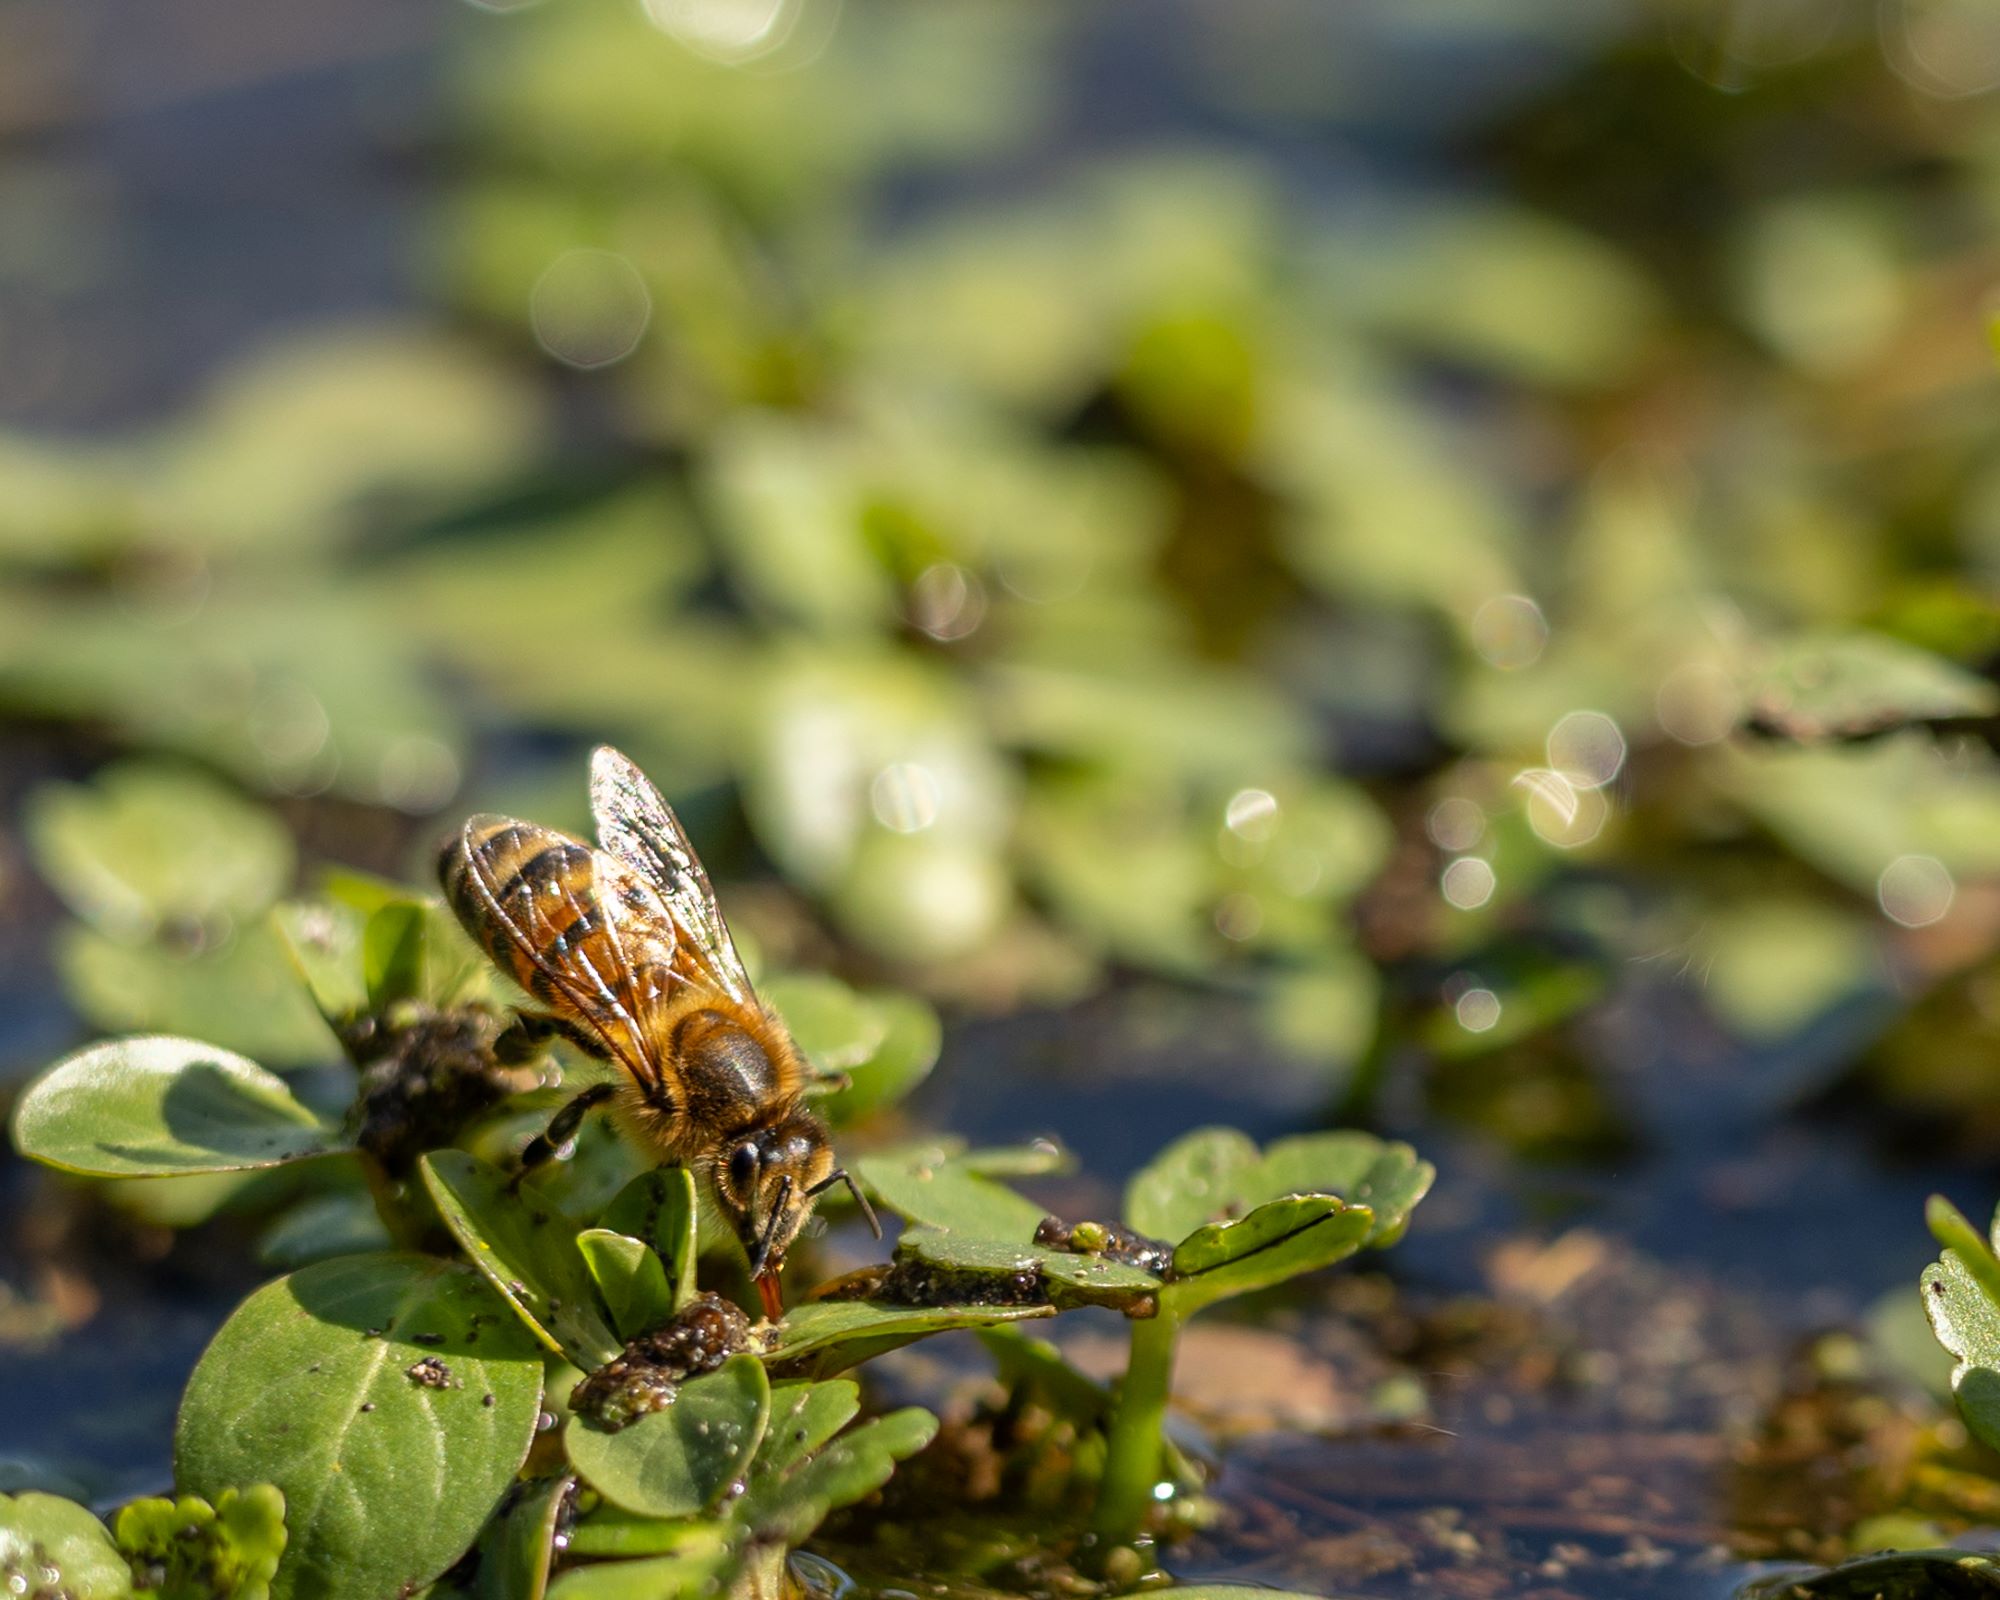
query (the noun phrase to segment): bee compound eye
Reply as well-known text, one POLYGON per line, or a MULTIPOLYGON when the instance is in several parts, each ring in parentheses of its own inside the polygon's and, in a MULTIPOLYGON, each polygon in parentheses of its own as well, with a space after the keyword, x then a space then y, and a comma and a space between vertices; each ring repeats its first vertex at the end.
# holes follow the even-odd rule
POLYGON ((747 1193, 755 1180, 759 1164, 758 1151, 754 1145, 746 1143, 737 1147, 732 1153, 729 1162, 729 1177, 733 1188, 740 1193, 747 1193))

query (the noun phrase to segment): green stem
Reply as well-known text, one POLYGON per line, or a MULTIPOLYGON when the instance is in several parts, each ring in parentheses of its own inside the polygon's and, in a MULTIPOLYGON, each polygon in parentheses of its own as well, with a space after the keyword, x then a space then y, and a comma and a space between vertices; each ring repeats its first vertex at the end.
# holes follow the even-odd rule
POLYGON ((1180 1322, 1163 1307, 1155 1317, 1133 1321, 1128 1368, 1118 1390, 1108 1426, 1108 1451, 1092 1528, 1101 1540, 1113 1544, 1127 1544, 1140 1535, 1164 1469, 1164 1428, 1180 1322))

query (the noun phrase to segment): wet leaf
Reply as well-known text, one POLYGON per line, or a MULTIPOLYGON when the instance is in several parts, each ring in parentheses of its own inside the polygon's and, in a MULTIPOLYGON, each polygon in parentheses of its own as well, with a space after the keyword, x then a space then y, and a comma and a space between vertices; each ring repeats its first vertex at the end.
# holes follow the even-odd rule
POLYGON ((1175 1253, 1176 1280, 1164 1291, 1163 1306, 1182 1316, 1224 1297, 1248 1293, 1336 1263, 1369 1243, 1376 1219, 1368 1207, 1346 1206, 1326 1196, 1300 1196, 1268 1202, 1234 1223, 1207 1225, 1183 1241, 1175 1253))
POLYGON ((978 1305, 904 1306, 864 1301, 821 1301, 793 1307, 771 1331, 764 1349, 765 1360, 779 1370, 825 1378, 934 1333, 965 1328, 979 1328, 1055 1315, 1047 1303, 978 1305))
MULTIPOLYGON (((1081 1305, 1106 1305, 1125 1309, 1161 1287, 1162 1280, 1151 1272, 1097 1255, 1069 1252, 1033 1245, 1016 1245, 989 1237, 920 1228, 908 1231, 898 1245, 898 1261, 913 1260, 935 1273, 941 1282, 956 1287, 960 1278, 986 1281, 1003 1304, 1007 1296, 1033 1303, 1045 1298, 1061 1309, 1081 1305)), ((973 1298, 961 1288, 956 1291, 966 1299, 973 1298)))
POLYGON ((733 1512, 735 1519, 751 1530, 753 1539, 794 1544, 804 1541, 832 1510, 861 1501, 886 1483, 898 1463, 925 1447, 937 1433, 938 1419, 919 1408, 907 1408, 862 1424, 811 1453, 786 1460, 774 1459, 763 1476, 753 1469, 745 1494, 733 1512))
POLYGON ((15 1108, 12 1127, 16 1146, 23 1154, 67 1170, 105 1176, 137 1176, 248 1170, 309 1158, 345 1148, 338 1133, 295 1099, 283 1081, 245 1058, 192 1040, 163 1036, 144 1036, 92 1045, 57 1063, 32 1082, 15 1108))
POLYGON ((1277 1140, 1261 1152, 1244 1136, 1232 1129, 1203 1129, 1179 1139, 1133 1178, 1126 1195, 1127 1218, 1141 1233, 1182 1240, 1203 1224, 1235 1218, 1268 1202, 1295 1195, 1327 1195, 1371 1206, 1374 1214, 1368 1242, 1390 1243, 1400 1236, 1410 1210, 1428 1190, 1435 1171, 1406 1144, 1388 1143, 1358 1132, 1339 1131, 1309 1134, 1277 1140))
POLYGON ((1780 647, 1746 691, 1747 716, 1753 724, 1798 739, 1854 737, 1877 733, 1917 721, 1989 716, 2000 710, 2000 689, 1938 656, 1883 635, 1852 632, 1805 637, 1780 647))
POLYGON ((302 1269, 257 1291, 232 1315, 198 1363, 183 1400, 175 1440, 176 1479, 186 1490, 214 1498, 230 1487, 269 1480, 285 1493, 288 1543, 270 1592, 275 1600, 330 1600, 359 1593, 392 1594, 430 1582, 469 1546, 527 1455, 540 1409, 543 1367, 538 1349, 501 1300, 469 1266, 410 1255, 349 1256, 302 1269), (442 1384, 417 1380, 410 1371, 426 1361, 447 1374, 442 1384))
POLYGON ((1235 1129, 1211 1128, 1188 1134, 1154 1157, 1128 1184, 1124 1201, 1125 1220, 1141 1234, 1168 1240, 1179 1240, 1240 1202, 1244 1187, 1261 1158, 1254 1141, 1235 1129))
POLYGON ((444 1221, 476 1267, 544 1344, 587 1373, 616 1357, 623 1347, 599 1310, 591 1276, 575 1246, 576 1224, 556 1210, 531 1182, 514 1190, 503 1173, 464 1151, 440 1149, 419 1159, 424 1182, 444 1221))
POLYGON ((134 1593, 131 1570, 102 1523, 84 1507, 51 1494, 31 1492, 12 1497, 0 1495, 0 1590, 31 1596, 60 1593, 74 1600, 127 1600, 134 1593))
POLYGON ((650 1246, 636 1238, 604 1228, 592 1228, 577 1235, 576 1244, 608 1310, 617 1337, 627 1340, 666 1321, 675 1312, 674 1296, 659 1255, 650 1246))
POLYGON ((696 1292, 696 1269, 700 1218, 694 1175, 684 1166, 650 1169, 627 1184, 604 1211, 601 1225, 650 1243, 667 1272, 672 1311, 677 1312, 689 1305, 696 1292))
POLYGON ((570 1458, 579 1473, 607 1499, 629 1511, 656 1517, 692 1516, 713 1507, 742 1476, 764 1435, 772 1401, 763 1363, 752 1355, 737 1355, 716 1371, 683 1383, 672 1405, 643 1416, 615 1432, 606 1432, 584 1417, 572 1417, 564 1433, 570 1458))
POLYGON ((213 1505, 197 1496, 140 1499, 121 1508, 113 1524, 118 1545, 160 1600, 265 1600, 286 1546, 285 1501, 281 1491, 266 1482, 241 1490, 224 1488, 213 1505))

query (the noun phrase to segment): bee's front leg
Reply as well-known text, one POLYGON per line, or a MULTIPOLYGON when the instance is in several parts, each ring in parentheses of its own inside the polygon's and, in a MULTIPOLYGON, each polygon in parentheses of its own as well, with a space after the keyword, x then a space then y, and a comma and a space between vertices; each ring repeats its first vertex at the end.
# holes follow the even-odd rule
POLYGON ((574 1137, 587 1114, 613 1097, 618 1087, 611 1083, 598 1083, 584 1089, 558 1111, 542 1134, 533 1139, 523 1150, 517 1170, 509 1185, 510 1190, 518 1189, 520 1184, 533 1170, 546 1163, 574 1137))

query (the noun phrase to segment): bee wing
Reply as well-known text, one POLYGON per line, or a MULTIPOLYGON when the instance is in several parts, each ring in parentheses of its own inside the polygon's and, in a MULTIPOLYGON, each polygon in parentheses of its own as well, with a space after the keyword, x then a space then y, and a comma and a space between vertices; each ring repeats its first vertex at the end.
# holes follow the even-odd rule
POLYGON ((706 983, 740 1001, 751 1004, 755 997, 706 873, 676 816, 651 782, 630 759, 608 745, 596 748, 591 760, 591 803, 602 848, 638 873, 660 894, 680 936, 681 972, 692 980, 706 983), (699 970, 689 973, 685 958, 692 956, 699 970))
POLYGON ((620 861, 556 830, 504 817, 476 816, 466 823, 444 866, 444 885, 462 920, 509 974, 540 1001, 575 1017, 644 1084, 657 1084, 662 1077, 646 1022, 659 998, 676 982, 674 925, 653 887, 620 861))

